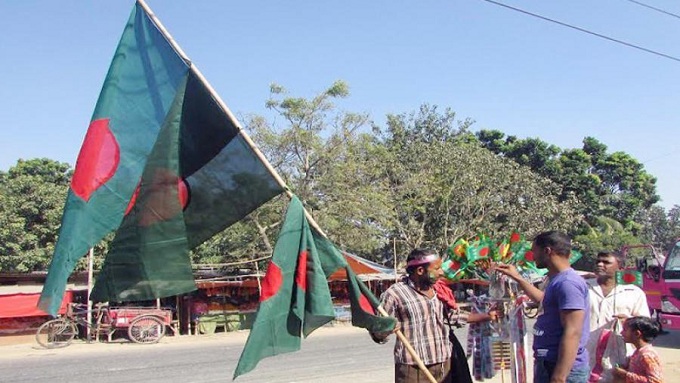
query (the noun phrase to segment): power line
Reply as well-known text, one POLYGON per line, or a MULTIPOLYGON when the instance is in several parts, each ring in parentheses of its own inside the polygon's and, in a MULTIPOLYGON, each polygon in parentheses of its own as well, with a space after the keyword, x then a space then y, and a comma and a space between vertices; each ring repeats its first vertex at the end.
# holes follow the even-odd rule
POLYGON ((481 0, 483 1, 509 9, 518 12, 541 19, 547 21, 569 28, 585 33, 616 43, 636 49, 659 56, 675 61, 680 62, 680 58, 679 58, 643 47, 637 45, 613 38, 572 25, 552 19, 533 13, 514 7, 492 0, 481 0))
POLYGON ((625 0, 631 2, 644 7, 648 8, 667 15, 680 19, 680 15, 675 14, 664 10, 659 8, 654 7, 644 3, 634 0, 625 0))

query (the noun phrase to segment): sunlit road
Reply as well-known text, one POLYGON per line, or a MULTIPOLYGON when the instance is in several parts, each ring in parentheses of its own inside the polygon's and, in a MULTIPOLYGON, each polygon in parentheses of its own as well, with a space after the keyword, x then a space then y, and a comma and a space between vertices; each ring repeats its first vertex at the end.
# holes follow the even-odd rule
MULTIPOLYGON (((168 338, 156 345, 139 345, 124 343, 75 344, 63 349, 53 350, 38 349, 35 345, 0 347, 0 382, 95 382, 99 383, 146 382, 216 382, 230 381, 247 334, 243 333, 219 333, 211 336, 168 338)), ((392 345, 376 345, 364 330, 343 326, 332 328, 322 328, 303 341, 301 351, 264 359, 255 370, 238 378, 235 382, 298 382, 388 382, 393 380, 392 345)))

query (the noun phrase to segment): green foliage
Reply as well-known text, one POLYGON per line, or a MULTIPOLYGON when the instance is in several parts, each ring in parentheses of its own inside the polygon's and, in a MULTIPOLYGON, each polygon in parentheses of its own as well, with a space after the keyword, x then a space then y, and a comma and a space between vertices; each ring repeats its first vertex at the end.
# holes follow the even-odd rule
POLYGON ((58 162, 47 159, 34 159, 30 160, 20 160, 7 172, 0 172, 0 272, 27 272, 47 269, 55 244, 71 172, 68 164, 58 162))
POLYGON ((654 205, 660 199, 656 194, 656 179, 646 172, 643 165, 626 153, 621 152, 607 153, 607 146, 592 137, 583 138, 583 148, 562 150, 537 138, 519 139, 515 137, 505 137, 502 132, 483 130, 477 133, 477 138, 484 147, 529 168, 533 171, 563 186, 560 200, 564 200, 573 195, 580 201, 579 211, 590 225, 597 225, 598 217, 610 217, 627 227, 635 226, 634 218, 639 212, 654 205))
MULTIPOLYGON (((366 144, 356 131, 367 125, 368 115, 337 111, 333 101, 349 96, 349 87, 343 81, 337 81, 328 88, 312 98, 290 97, 284 87, 273 83, 270 88, 271 96, 265 105, 283 119, 284 125, 280 127, 260 116, 248 116, 246 125, 258 147, 294 193, 300 198, 322 228, 332 237, 336 244, 349 248, 356 252, 375 249, 375 243, 383 243, 382 231, 373 228, 371 215, 379 215, 380 205, 373 202, 370 191, 370 182, 360 195, 345 186, 344 178, 360 177, 361 171, 352 160, 356 156, 363 157, 366 144)), ((195 263, 222 263, 238 258, 254 258, 271 253, 288 198, 279 198, 254 211, 245 221, 233 226, 195 250, 193 256, 195 263)))
POLYGON ((603 251, 618 251, 625 245, 632 245, 641 243, 639 238, 634 235, 631 231, 627 229, 619 222, 612 218, 606 217, 597 217, 594 225, 589 225, 586 232, 573 238, 576 246, 585 256, 574 265, 581 270, 593 270, 595 266, 595 262, 597 253, 603 251))
POLYGON ((389 117, 386 130, 376 130, 385 149, 384 157, 376 160, 389 183, 389 192, 395 213, 393 226, 403 254, 410 248, 424 246, 445 249, 458 238, 466 238, 481 232, 494 236, 516 230, 531 235, 548 228, 566 229, 578 223, 580 217, 575 210, 576 201, 573 197, 558 201, 561 189, 558 185, 509 160, 499 157, 479 146, 477 141, 470 143, 468 129, 471 123, 469 119, 454 124, 455 115, 448 110, 439 116, 436 108, 423 106, 418 113, 389 117), (445 121, 449 122, 435 128, 428 124, 429 121, 445 121))
POLYGON ((640 212, 636 218, 636 220, 639 224, 636 228, 637 233, 642 243, 651 244, 656 248, 668 253, 674 245, 676 241, 680 239, 680 205, 676 205, 668 211, 665 211, 661 206, 653 206, 640 212))

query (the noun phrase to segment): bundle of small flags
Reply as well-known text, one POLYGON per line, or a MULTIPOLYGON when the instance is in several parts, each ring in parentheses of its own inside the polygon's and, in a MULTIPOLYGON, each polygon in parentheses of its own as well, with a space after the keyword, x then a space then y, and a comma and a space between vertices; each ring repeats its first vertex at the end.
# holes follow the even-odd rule
MULTIPOLYGON (((531 242, 526 240, 523 235, 513 231, 508 237, 498 240, 494 240, 483 234, 478 235, 471 240, 459 239, 446 250, 448 258, 442 265, 446 278, 450 280, 473 279, 488 280, 491 263, 503 263, 515 265, 522 274, 537 274, 542 276, 547 273, 547 269, 540 269, 536 266, 531 248, 531 242)), ((583 256, 578 252, 573 250, 570 260, 572 264, 583 256)))

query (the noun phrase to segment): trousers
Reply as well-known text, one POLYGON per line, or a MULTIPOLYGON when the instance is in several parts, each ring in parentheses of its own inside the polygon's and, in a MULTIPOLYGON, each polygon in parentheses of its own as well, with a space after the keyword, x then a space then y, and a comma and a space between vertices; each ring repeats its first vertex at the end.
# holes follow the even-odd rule
MULTIPOLYGON (((417 365, 395 364, 395 383, 428 383, 430 382, 417 365)), ((449 383, 450 360, 447 360, 446 362, 429 365, 426 366, 429 371, 438 383, 449 383)))
MULTIPOLYGON (((535 358, 534 363, 534 383, 549 383, 551 377, 555 369, 556 363, 544 360, 543 358, 535 358)), ((566 383, 587 383, 590 372, 590 369, 587 367, 573 368, 567 378, 566 383)))

